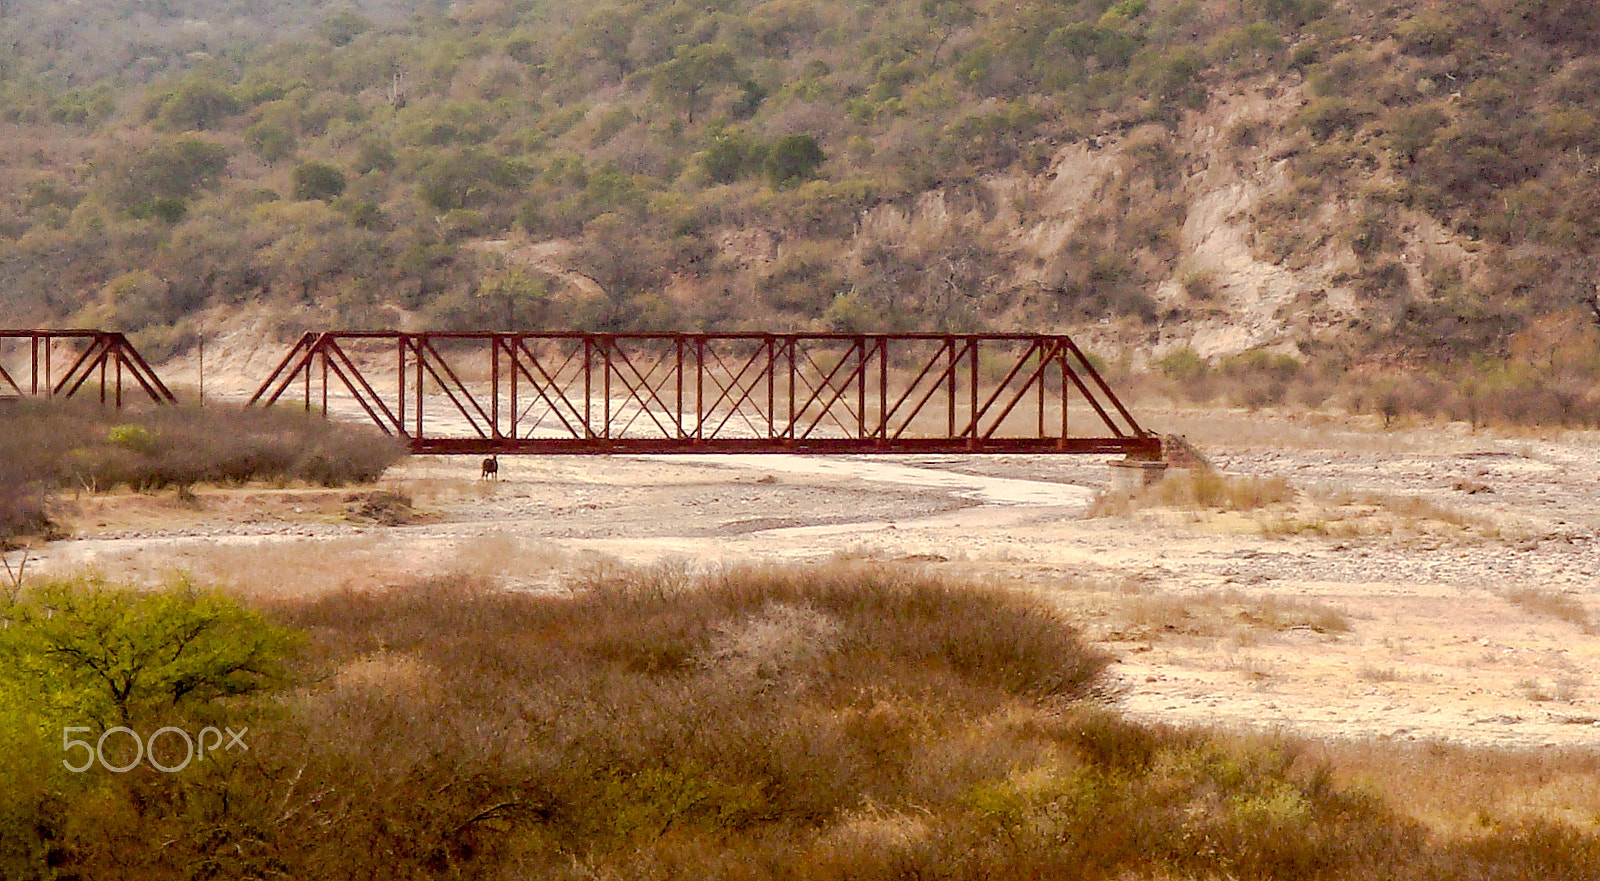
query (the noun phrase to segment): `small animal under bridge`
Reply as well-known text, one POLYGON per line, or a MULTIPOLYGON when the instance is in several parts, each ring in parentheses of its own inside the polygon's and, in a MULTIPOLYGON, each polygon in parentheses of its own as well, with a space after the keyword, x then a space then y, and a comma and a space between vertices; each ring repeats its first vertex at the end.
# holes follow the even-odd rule
MULTIPOLYGON (((635 333, 307 332, 288 352, 249 400, 251 406, 296 404, 306 410, 367 419, 420 454, 778 453, 851 454, 911 453, 1111 453, 1137 460, 1160 460, 1161 439, 1141 426, 1076 344, 1065 334, 635 333)), ((151 371, 135 375, 153 400, 172 400, 151 371)), ((120 376, 111 397, 122 400, 120 376)))

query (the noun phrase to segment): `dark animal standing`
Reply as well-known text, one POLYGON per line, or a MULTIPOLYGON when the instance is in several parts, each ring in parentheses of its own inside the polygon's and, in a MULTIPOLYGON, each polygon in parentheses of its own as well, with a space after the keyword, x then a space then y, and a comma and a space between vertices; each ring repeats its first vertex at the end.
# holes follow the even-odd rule
POLYGON ((481 479, 488 479, 492 478, 498 481, 498 466, 497 457, 492 457, 482 460, 481 469, 481 479))

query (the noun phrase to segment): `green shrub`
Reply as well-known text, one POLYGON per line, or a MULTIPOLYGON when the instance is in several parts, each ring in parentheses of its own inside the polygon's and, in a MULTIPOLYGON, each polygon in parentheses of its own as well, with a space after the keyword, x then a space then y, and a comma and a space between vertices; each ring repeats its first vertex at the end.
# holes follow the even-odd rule
POLYGON ((227 146, 193 136, 185 136, 173 140, 161 142, 115 163, 107 186, 123 206, 133 207, 152 204, 159 199, 181 204, 198 190, 217 184, 230 156, 227 146))
POLYGON ((1182 381, 1189 381, 1202 378, 1210 372, 1210 363, 1200 356, 1190 347, 1176 349, 1152 362, 1152 366, 1163 375, 1171 379, 1182 381))
POLYGON ((304 163, 296 167, 291 174, 292 188, 292 197, 297 200, 331 200, 343 194, 346 187, 345 175, 337 168, 326 163, 312 161, 304 163))
POLYGON ((474 147, 467 148, 440 156, 427 164, 419 174, 418 194, 426 205, 438 212, 481 206, 518 183, 522 177, 522 170, 511 162, 474 147))
POLYGON ((185 80, 172 91, 161 98, 156 114, 158 122, 164 127, 176 131, 219 129, 226 120, 241 109, 239 103, 227 87, 202 75, 195 75, 185 80))
POLYGON ((828 157, 814 136, 809 134, 794 134, 781 137, 771 144, 762 163, 763 171, 770 185, 775 188, 791 187, 815 177, 817 170, 828 157))
POLYGON ((768 146, 737 130, 727 130, 714 136, 708 149, 700 156, 699 163, 709 179, 719 183, 729 183, 763 171, 769 151, 768 146))
POLYGON ((151 432, 142 426, 131 424, 113 426, 107 433, 107 441, 113 445, 135 453, 148 453, 156 448, 156 438, 151 432))
POLYGON ((297 146, 297 139, 288 127, 280 123, 272 121, 264 121, 247 128, 244 133, 246 139, 257 154, 270 163, 292 156, 297 146))

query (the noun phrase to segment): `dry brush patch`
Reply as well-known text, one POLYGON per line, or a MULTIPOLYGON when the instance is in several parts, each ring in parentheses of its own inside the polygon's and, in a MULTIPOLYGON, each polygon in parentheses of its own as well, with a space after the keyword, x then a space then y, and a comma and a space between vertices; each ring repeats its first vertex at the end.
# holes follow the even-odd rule
POLYGON ((1142 489, 1101 492, 1089 509, 1089 517, 1135 517, 1142 513, 1181 512, 1186 522, 1225 531, 1246 531, 1270 538, 1306 536, 1345 540, 1442 540, 1460 542, 1499 541, 1508 537, 1498 524, 1425 497, 1368 492, 1356 493, 1320 486, 1297 490, 1286 478, 1226 474, 1204 469, 1175 469, 1159 481, 1142 489))
MULTIPOLYGON (((502 592, 471 578, 443 578, 270 605, 271 617, 300 633, 297 687, 232 713, 254 732, 250 752, 182 776, 142 772, 66 780, 49 761, 6 763, 11 784, 0 798, 8 848, 34 834, 35 852, 8 851, 9 877, 46 877, 54 870, 84 877, 541 878, 1035 879, 1156 877, 1300 879, 1594 878, 1599 838, 1534 811, 1492 829, 1436 830, 1401 815, 1374 786, 1351 782, 1333 762, 1389 762, 1278 738, 1243 738, 1129 723, 1095 700, 1106 661, 1034 593, 943 582, 880 568, 838 566, 797 571, 741 571, 691 578, 682 568, 594 572, 565 595, 502 592)), ((1525 768, 1502 781, 1526 785, 1525 768)))
POLYGON ((1349 618, 1338 608, 1315 601, 1269 594, 1256 596, 1235 589, 1188 594, 1140 592, 1123 594, 1112 603, 1111 614, 1119 629, 1118 638, 1152 640, 1176 636, 1229 639, 1238 644, 1249 644, 1261 635, 1294 630, 1304 630, 1332 636, 1351 630, 1349 618))
POLYGON ((1306 494, 1305 504, 1297 509, 1283 511, 1261 523, 1261 534, 1271 537, 1314 536, 1341 539, 1443 540, 1464 543, 1501 541, 1508 537, 1503 528, 1486 518, 1465 513, 1451 506, 1421 496, 1378 493, 1356 493, 1320 488, 1306 494))
POLYGON ((1581 749, 1499 750, 1434 742, 1391 743, 1378 750, 1368 743, 1331 741, 1313 745, 1312 752, 1329 763, 1342 781, 1385 793, 1395 807, 1434 830, 1471 839, 1493 837, 1496 832, 1556 821, 1577 829, 1600 830, 1600 752, 1581 749))
POLYGON ((48 534, 54 528, 48 512, 49 487, 25 462, 0 456, 0 549, 11 549, 12 540, 22 536, 48 534))
POLYGON ((293 411, 212 405, 115 410, 75 402, 20 401, 7 404, 0 420, 0 539, 46 529, 49 493, 62 489, 92 493, 122 486, 144 491, 175 487, 182 493, 197 483, 240 484, 253 480, 300 481, 327 487, 375 480, 405 452, 394 440, 375 431, 336 423, 293 411))

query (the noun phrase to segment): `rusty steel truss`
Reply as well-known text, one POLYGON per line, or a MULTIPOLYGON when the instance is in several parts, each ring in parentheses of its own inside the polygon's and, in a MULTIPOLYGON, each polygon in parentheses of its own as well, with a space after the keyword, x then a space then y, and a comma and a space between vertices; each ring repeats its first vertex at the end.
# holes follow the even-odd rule
POLYGON ((1022 334, 541 333, 414 333, 384 332, 306 333, 251 398, 252 406, 297 400, 305 409, 364 416, 420 453, 1120 453, 1136 459, 1159 459, 1160 439, 1140 426, 1080 349, 1065 335, 1022 334))
POLYGON ((97 392, 101 404, 123 405, 125 385, 140 390, 155 403, 173 403, 177 399, 122 333, 94 330, 0 330, 0 396, 31 396, 68 398, 97 392), (13 364, 15 375, 5 367, 8 361, 13 364))

